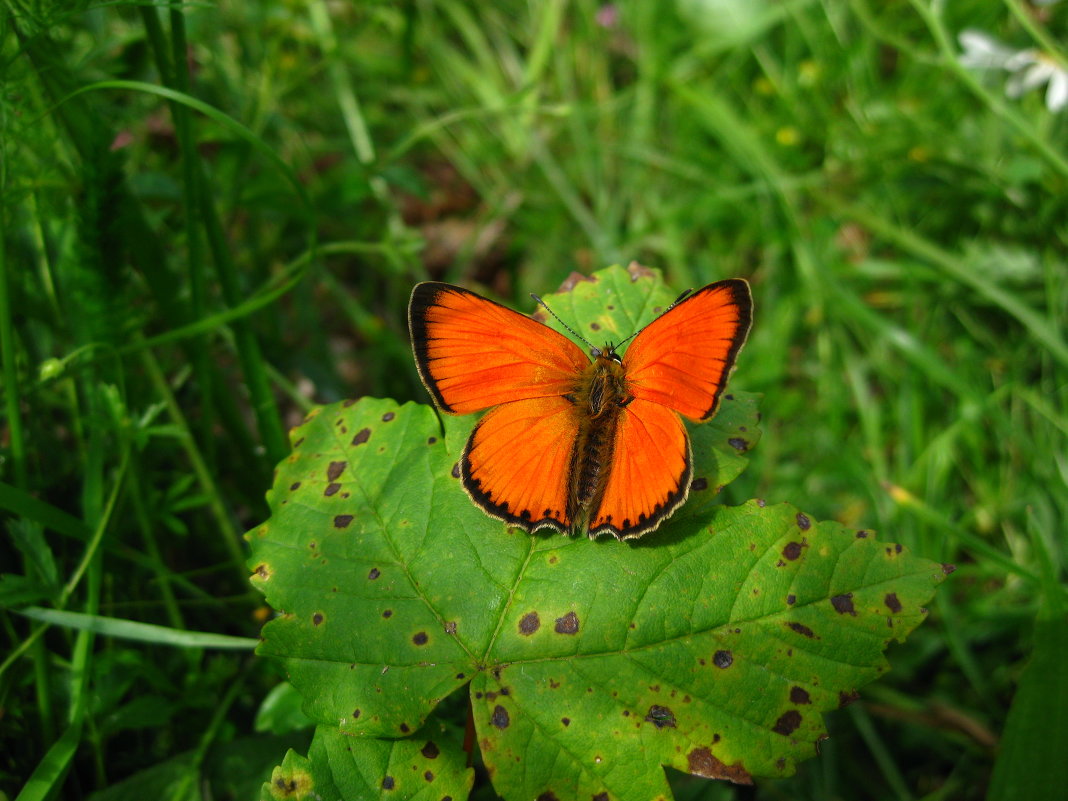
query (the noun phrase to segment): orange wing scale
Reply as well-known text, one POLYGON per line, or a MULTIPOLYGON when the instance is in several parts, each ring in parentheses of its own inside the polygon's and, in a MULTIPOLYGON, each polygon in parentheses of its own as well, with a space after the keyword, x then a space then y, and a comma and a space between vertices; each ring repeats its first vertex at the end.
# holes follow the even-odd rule
POLYGON ((654 529, 680 505, 684 502, 688 494, 692 473, 689 437, 681 420, 673 411, 653 402, 636 398, 624 408, 616 434, 611 470, 603 499, 588 527, 591 537, 610 532, 619 539, 634 538, 654 529))
POLYGON ((410 332, 420 377, 441 410, 454 414, 466 414, 511 401, 541 397, 560 396, 572 391, 576 376, 589 365, 589 359, 577 345, 547 326, 469 291, 444 283, 424 282, 414 287, 409 308, 410 332))
POLYGON ((573 405, 561 396, 518 401, 493 409, 481 419, 472 433, 461 461, 461 473, 464 485, 475 501, 493 516, 528 530, 548 525, 559 531, 567 531, 571 522, 566 515, 569 473, 572 452, 578 433, 579 422, 573 405))
POLYGON ((747 281, 731 279, 711 284, 688 296, 642 330, 625 352, 624 359, 630 391, 635 397, 661 404, 696 421, 706 420, 714 414, 737 354, 744 343, 751 325, 752 301, 747 281))

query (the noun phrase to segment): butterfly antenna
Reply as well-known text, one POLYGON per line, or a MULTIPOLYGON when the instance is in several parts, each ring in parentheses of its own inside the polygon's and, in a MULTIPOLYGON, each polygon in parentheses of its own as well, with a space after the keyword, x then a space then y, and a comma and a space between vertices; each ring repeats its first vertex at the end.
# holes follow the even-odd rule
POLYGON ((557 315, 552 310, 538 295, 531 293, 531 297, 560 323, 566 329, 576 337, 586 344, 594 351, 600 352, 600 349, 595 346, 583 337, 576 331, 572 328, 557 315))
MULTIPOLYGON (((675 307, 692 293, 693 289, 692 288, 684 291, 655 319, 658 319, 675 307)), ((644 329, 644 326, 642 329, 638 329, 625 339, 618 343, 614 348, 619 348, 631 339, 632 339, 644 329)))

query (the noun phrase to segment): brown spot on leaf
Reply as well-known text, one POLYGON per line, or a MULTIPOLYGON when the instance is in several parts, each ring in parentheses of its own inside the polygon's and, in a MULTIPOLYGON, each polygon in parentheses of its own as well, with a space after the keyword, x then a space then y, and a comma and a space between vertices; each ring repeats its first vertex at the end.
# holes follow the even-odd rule
POLYGON ((891 612, 896 614, 902 611, 903 607, 896 595, 896 593, 887 593, 884 599, 884 603, 891 612))
POLYGON ((561 719, 561 723, 566 727, 570 725, 571 721, 568 717, 562 717, 561 719))
POLYGON ((451 476, 456 479, 460 478, 461 473, 459 461, 453 465, 451 472, 451 476))
POLYGON ((381 419, 384 422, 388 422, 392 421, 395 417, 395 413, 391 411, 384 414, 381 419))
POLYGON ((790 691, 790 702, 796 704, 811 704, 810 695, 807 690, 799 686, 793 686, 790 691))
POLYGON ((544 792, 537 796, 536 801, 559 801, 558 797, 550 790, 544 792))
POLYGON ((355 435, 351 442, 352 446, 358 446, 367 442, 371 435, 371 430, 368 428, 364 428, 355 435))
POLYGON ((787 545, 783 548, 782 555, 788 560, 796 560, 801 555, 803 546, 802 543, 792 541, 786 544, 787 545))
POLYGON ((383 778, 381 787, 386 790, 390 790, 394 789, 395 783, 394 778, 388 775, 383 778))
POLYGON ((745 769, 741 761, 737 761, 731 765, 727 765, 712 754, 710 749, 706 747, 700 747, 692 750, 687 756, 689 772, 694 775, 715 779, 725 779, 737 784, 752 785, 753 781, 751 775, 745 769))
POLYGON ((855 689, 848 692, 840 691, 839 694, 839 708, 842 708, 851 704, 858 700, 859 700, 859 694, 855 689))
POLYGON ((645 718, 645 722, 651 722, 656 728, 661 729, 667 727, 676 728, 677 724, 673 712, 667 707, 659 705, 652 705, 649 710, 645 718))
POLYGON ((869 537, 869 532, 865 530, 858 530, 856 533, 856 537, 861 539, 869 537))
POLYGON ((391 609, 387 609, 383 611, 382 616, 384 618, 389 618, 392 616, 393 612, 391 609))
POLYGON ((359 709, 355 709, 352 714, 352 716, 354 720, 359 718, 361 714, 361 710, 359 709))
POLYGON ((591 797, 591 801, 610 801, 610 797, 608 793, 604 791, 596 794, 591 797))
POLYGON ((421 750, 421 754, 428 759, 436 759, 440 753, 438 746, 432 741, 428 741, 421 750))
POLYGON ((956 568, 954 564, 942 563, 941 567, 943 574, 947 576, 955 572, 956 568))
POLYGON ((830 599, 833 607, 840 614, 848 614, 852 616, 856 616, 856 612, 852 600, 852 593, 847 593, 834 596, 830 599))
POLYGON ((427 439, 427 444, 429 445, 433 445, 437 442, 437 438, 432 436, 427 439))
POLYGON ((327 475, 328 481, 333 482, 340 476, 347 466, 347 461, 334 461, 329 464, 327 471, 327 475))
POLYGON ((313 615, 312 620, 314 626, 319 626, 324 621, 324 617, 322 613, 317 612, 313 615))
POLYGON ((444 629, 446 633, 452 635, 456 633, 457 629, 457 623, 453 621, 449 621, 444 624, 444 629))
POLYGON ((799 512, 796 516, 796 520, 798 527, 802 530, 808 530, 811 526, 811 522, 809 518, 804 514, 799 512))
POLYGON ((333 524, 335 528, 345 528, 349 526, 354 518, 354 516, 350 514, 338 515, 334 517, 333 524))
POLYGON ((735 437, 728 439, 728 444, 740 452, 746 452, 749 448, 749 443, 745 438, 735 437))
POLYGON ((790 622, 786 625, 797 633, 809 638, 816 638, 814 632, 807 626, 798 622, 790 622))
POLYGON ((510 720, 507 710, 502 705, 496 705, 491 717, 491 724, 502 730, 509 726, 510 720))
POLYGON ((577 633, 579 629, 579 619, 573 610, 562 617, 556 619, 554 629, 556 633, 563 634, 573 635, 577 633))
POLYGON ((273 779, 273 786, 277 792, 271 793, 277 797, 279 794, 283 796, 290 796, 296 794, 298 784, 296 780, 292 778, 287 778, 283 776, 279 776, 273 779))
POLYGON ((691 483, 690 491, 702 491, 708 488, 708 480, 704 477, 696 477, 691 483))
POLYGON ((410 732, 410 728, 407 724, 402 722, 399 727, 399 728, 401 732, 406 734, 410 732))
POLYGON ((720 669, 725 669, 730 667, 733 662, 733 656, 731 651, 727 650, 717 650, 713 656, 713 664, 720 669))
POLYGON ((332 496, 338 492, 341 488, 341 484, 335 482, 328 484, 324 491, 324 496, 328 497, 332 496))
POLYGON ((418 646, 423 646, 428 642, 429 638, 426 632, 422 631, 416 633, 412 638, 413 643, 418 646))
POLYGON ((380 577, 381 573, 379 569, 376 567, 370 570, 368 576, 368 580, 375 580, 380 577))
POLYGON ((773 731, 784 736, 788 736, 799 727, 802 721, 802 715, 796 710, 789 710, 780 716, 773 727, 773 731))
POLYGON ((301 481, 297 481, 290 485, 290 490, 293 491, 297 490, 301 485, 301 481))
POLYGON ((428 770, 424 773, 424 780, 428 782, 433 782, 435 777, 432 771, 428 770))
POLYGON ((518 625, 519 634, 526 636, 530 636, 540 628, 540 619, 536 611, 532 611, 523 616, 518 625))
POLYGON ((788 594, 786 598, 786 603, 789 605, 793 605, 796 601, 796 595, 792 594, 788 594))

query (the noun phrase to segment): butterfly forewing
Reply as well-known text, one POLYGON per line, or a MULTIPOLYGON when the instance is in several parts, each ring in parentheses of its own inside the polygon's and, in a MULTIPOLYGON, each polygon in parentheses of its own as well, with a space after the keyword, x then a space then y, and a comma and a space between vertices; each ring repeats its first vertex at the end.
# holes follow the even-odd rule
POLYGON ((409 306, 409 325, 415 358, 422 380, 440 408, 449 413, 464 414, 521 399, 564 395, 571 390, 575 376, 589 364, 589 358, 570 340, 538 322, 467 290, 443 283, 425 282, 414 287, 409 306))
POLYGON ((635 397, 661 404, 694 420, 705 420, 713 415, 738 352, 744 343, 751 324, 752 302, 747 282, 739 278, 711 284, 688 296, 642 330, 627 349, 623 358, 630 390, 635 397))

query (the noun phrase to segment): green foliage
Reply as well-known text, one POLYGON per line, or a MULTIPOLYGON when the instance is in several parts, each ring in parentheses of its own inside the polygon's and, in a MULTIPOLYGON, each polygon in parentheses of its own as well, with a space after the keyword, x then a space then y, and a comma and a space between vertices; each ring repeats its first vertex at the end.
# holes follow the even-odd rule
MULTIPOLYGON (((248 584, 241 533, 272 515, 262 496, 292 428, 311 407, 367 395, 425 402, 406 341, 403 311, 413 283, 429 277, 463 283, 522 308, 575 272, 633 260, 660 268, 678 289, 736 275, 751 280, 758 316, 738 368, 734 426, 762 410, 759 447, 715 451, 714 425, 694 428, 695 447, 737 477, 718 494, 694 495, 669 526, 712 521, 717 504, 797 502, 812 520, 877 531, 915 553, 959 566, 931 605, 931 621, 887 653, 894 667, 846 710, 824 714, 830 739, 787 780, 760 780, 747 797, 806 799, 984 798, 996 757, 999 795, 1061 780, 1057 761, 1037 758, 1058 740, 1036 695, 1052 698, 1057 686, 1041 666, 1058 650, 1057 600, 1065 597, 1068 282, 1065 278, 1066 119, 1037 90, 1009 98, 1006 70, 972 71, 959 64, 961 31, 980 28, 1013 50, 1036 48, 1061 67, 1067 3, 730 1, 313 3, 167 4, 6 3, 0 10, 0 385, 0 602, 0 794, 29 797, 251 797, 288 746, 308 754, 308 718, 271 694, 280 680, 278 663, 212 645, 252 639, 270 612, 248 584)), ((677 799, 734 798, 732 786, 666 771, 677 799)), ((437 705, 435 716, 462 718, 459 691, 437 705)), ((492 796, 484 764, 475 760, 474 797, 492 796)), ((459 453, 463 425, 446 431, 448 452, 459 453)), ((599 309, 563 309, 584 326, 599 309)))
MULTIPOLYGON (((816 523, 789 505, 714 506, 708 500, 737 474, 738 452, 760 434, 754 408, 733 392, 694 449, 695 498, 639 545, 521 534, 486 516, 467 499, 453 468, 471 419, 447 419, 444 439, 432 408, 366 398, 316 410, 292 433, 293 453, 280 465, 270 497, 272 517, 251 532, 253 582, 283 614, 265 627, 259 654, 281 658, 320 733, 389 737, 408 736, 450 693, 468 685, 478 744, 497 791, 506 798, 599 796, 640 799, 671 794, 660 766, 741 783, 790 774, 826 734, 820 713, 840 706, 886 669, 881 650, 920 623, 943 568, 834 523, 816 523)), ((591 330, 619 341, 669 304, 671 296, 656 277, 612 268, 545 300, 568 324, 588 319, 591 330)))
POLYGON ((260 801, 303 801, 307 799, 341 801, 345 799, 404 798, 416 801, 437 801, 444 798, 465 798, 473 785, 473 771, 465 765, 466 755, 456 734, 444 724, 431 719, 408 739, 392 740, 347 737, 337 729, 321 727, 317 731, 306 759, 291 751, 262 787, 260 801))

